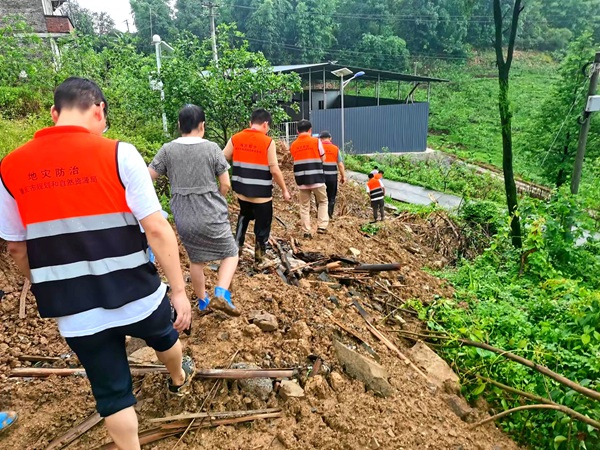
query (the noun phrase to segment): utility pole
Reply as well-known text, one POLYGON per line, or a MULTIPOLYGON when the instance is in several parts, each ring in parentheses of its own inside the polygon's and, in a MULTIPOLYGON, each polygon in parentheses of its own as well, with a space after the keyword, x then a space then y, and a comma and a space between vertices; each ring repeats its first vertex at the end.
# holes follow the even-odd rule
MULTIPOLYGON (((580 130, 577 153, 575 160, 571 183, 571 193, 576 194, 578 193, 582 172, 587 140, 590 128, 592 111, 588 106, 587 102, 583 114, 583 119, 580 130)), ((597 87, 598 87, 600 68, 600 52, 597 52, 595 56, 588 93, 588 99, 596 94, 597 87)))
POLYGON ((126 25, 127 29, 127 33, 130 33, 129 21, 127 20, 128 19, 124 20, 124 22, 126 25))
POLYGON ((208 8, 211 22, 211 32, 212 42, 213 58, 216 64, 218 62, 217 43, 216 34, 215 21, 216 13, 216 9, 220 6, 215 3, 209 2, 201 4, 203 7, 208 8))

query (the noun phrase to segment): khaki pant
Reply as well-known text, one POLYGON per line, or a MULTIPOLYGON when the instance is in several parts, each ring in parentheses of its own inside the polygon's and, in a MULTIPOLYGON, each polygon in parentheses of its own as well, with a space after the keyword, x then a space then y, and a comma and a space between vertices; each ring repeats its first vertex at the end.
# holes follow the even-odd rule
POLYGON ((300 203, 300 215, 302 227, 304 232, 311 232, 311 221, 310 214, 312 193, 314 194, 317 205, 318 216, 317 227, 320 229, 326 229, 329 223, 327 190, 325 185, 321 186, 322 187, 311 189, 300 189, 299 193, 300 203))

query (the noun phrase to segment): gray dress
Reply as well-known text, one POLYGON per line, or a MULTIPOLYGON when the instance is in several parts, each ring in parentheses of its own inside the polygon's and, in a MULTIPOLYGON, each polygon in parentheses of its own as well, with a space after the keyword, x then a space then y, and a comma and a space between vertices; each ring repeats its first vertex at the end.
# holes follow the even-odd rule
POLYGON ((228 215, 228 206, 226 200, 219 191, 216 178, 228 170, 228 164, 219 146, 214 142, 187 137, 178 139, 164 145, 156 155, 149 167, 161 175, 167 175, 171 188, 171 208, 179 236, 192 263, 201 263, 238 255, 238 248, 232 233, 228 215))

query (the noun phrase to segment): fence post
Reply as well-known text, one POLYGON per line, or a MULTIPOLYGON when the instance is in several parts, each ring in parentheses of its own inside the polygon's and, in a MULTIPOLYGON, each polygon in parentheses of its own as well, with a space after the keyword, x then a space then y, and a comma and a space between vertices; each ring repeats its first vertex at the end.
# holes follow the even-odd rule
POLYGON ((290 139, 289 126, 289 122, 285 122, 285 131, 286 141, 289 146, 290 144, 290 139))

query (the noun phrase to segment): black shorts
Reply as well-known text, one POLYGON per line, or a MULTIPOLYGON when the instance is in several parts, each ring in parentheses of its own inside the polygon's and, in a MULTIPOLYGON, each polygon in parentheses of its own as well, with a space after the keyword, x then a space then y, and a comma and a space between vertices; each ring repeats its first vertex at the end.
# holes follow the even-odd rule
POLYGON ((83 366, 90 381, 98 412, 104 418, 136 404, 136 400, 132 391, 132 380, 126 350, 125 337, 130 336, 142 339, 153 349, 160 352, 168 350, 178 341, 178 333, 173 327, 171 320, 171 308, 169 299, 166 295, 159 306, 150 316, 143 320, 129 325, 113 328, 89 336, 66 338, 67 343, 76 354, 83 366))

